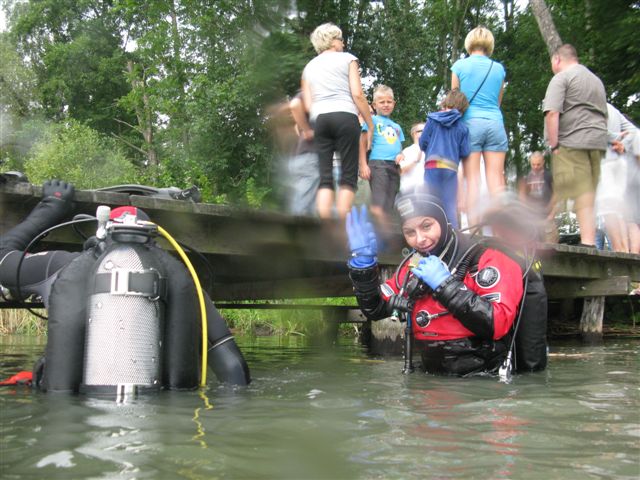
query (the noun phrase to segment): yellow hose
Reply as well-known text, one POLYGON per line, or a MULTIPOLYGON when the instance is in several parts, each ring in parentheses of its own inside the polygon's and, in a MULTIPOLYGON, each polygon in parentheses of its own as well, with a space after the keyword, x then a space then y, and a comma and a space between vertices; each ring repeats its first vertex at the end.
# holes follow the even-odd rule
POLYGON ((207 341, 208 337, 207 326, 207 317, 204 297, 199 279, 192 264, 182 248, 172 236, 163 228, 155 223, 159 232, 165 237, 178 253, 188 269, 193 279, 197 291, 199 303, 201 311, 202 327, 202 354, 201 377, 200 387, 206 386, 207 368, 208 345, 207 341))

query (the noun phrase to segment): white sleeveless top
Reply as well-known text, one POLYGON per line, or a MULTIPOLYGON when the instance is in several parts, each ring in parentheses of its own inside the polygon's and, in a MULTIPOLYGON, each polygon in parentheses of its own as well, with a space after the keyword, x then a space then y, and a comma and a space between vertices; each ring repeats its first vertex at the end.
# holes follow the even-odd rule
POLYGON ((310 61, 303 70, 302 78, 308 83, 312 96, 312 102, 310 117, 312 121, 320 114, 334 112, 347 112, 357 115, 358 111, 352 97, 349 85, 349 67, 352 61, 357 61, 357 57, 349 53, 343 52, 323 52, 310 61))

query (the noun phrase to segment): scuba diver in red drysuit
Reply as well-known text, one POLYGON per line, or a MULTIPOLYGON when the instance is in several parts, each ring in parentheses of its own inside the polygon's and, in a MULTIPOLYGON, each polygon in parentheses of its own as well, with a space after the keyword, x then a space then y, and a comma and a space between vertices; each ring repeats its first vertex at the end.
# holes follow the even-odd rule
MULTIPOLYGON (((52 180, 44 183, 42 200, 22 222, 0 237, 0 284, 3 294, 19 301, 34 295, 40 298, 48 310, 48 341, 44 357, 35 366, 33 384, 41 390, 52 392, 79 392, 114 393, 114 388, 122 385, 129 389, 133 385, 136 391, 167 389, 192 389, 198 386, 201 337, 200 314, 196 289, 183 264, 155 244, 153 227, 145 213, 134 207, 118 207, 111 212, 107 227, 100 238, 92 237, 87 241, 83 252, 49 251, 30 254, 24 252, 33 238, 67 218, 73 210, 74 186, 62 181, 52 180)), ((224 320, 205 292, 204 301, 207 316, 208 362, 219 381, 235 385, 247 385, 250 381, 249 369, 224 320)))
POLYGON ((423 370, 430 373, 461 376, 483 372, 496 372, 506 360, 510 351, 515 345, 515 371, 529 371, 545 369, 547 360, 546 330, 547 300, 541 275, 512 253, 506 253, 504 248, 469 237, 452 228, 438 199, 432 195, 416 193, 399 197, 395 204, 401 219, 402 232, 412 251, 399 266, 393 276, 380 285, 377 261, 377 240, 365 208, 352 210, 347 219, 346 226, 352 256, 348 263, 350 276, 358 303, 364 315, 371 320, 380 320, 398 312, 406 312, 412 323, 407 327, 413 337, 413 343, 421 355, 423 370))

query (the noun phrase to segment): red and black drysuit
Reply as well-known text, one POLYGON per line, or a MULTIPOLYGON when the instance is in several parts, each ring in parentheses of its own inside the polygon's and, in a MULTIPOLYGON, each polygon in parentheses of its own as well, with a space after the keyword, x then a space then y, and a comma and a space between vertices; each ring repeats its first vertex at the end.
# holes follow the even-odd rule
MULTIPOLYGON (((411 298, 410 316, 415 345, 421 353, 423 370, 433 373, 460 375, 497 369, 506 356, 512 336, 512 331, 523 296, 523 269, 518 262, 500 250, 484 246, 459 233, 452 231, 454 246, 443 259, 451 271, 458 272, 448 278, 434 291, 423 284, 418 294, 411 298)), ((409 262, 405 261, 394 276, 380 286, 377 265, 361 269, 349 267, 356 297, 363 313, 369 320, 377 320, 388 317, 394 308, 394 296, 398 295, 410 271, 409 262)), ((546 295, 544 295, 545 308, 543 313, 546 327, 546 295)), ((537 286, 543 286, 540 277, 537 286)))

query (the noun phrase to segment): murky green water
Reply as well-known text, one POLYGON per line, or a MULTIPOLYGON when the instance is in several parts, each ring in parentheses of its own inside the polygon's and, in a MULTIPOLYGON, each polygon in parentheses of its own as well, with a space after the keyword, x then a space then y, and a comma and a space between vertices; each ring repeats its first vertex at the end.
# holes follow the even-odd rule
MULTIPOLYGON (((547 372, 516 377, 509 386, 487 378, 439 378, 416 373, 408 377, 401 376, 402 358, 372 359, 355 342, 343 338, 337 347, 308 345, 303 339, 247 338, 239 341, 252 369, 254 381, 250 388, 234 390, 217 386, 213 377, 206 392, 164 393, 121 405, 94 399, 35 394, 23 388, 0 389, 0 475, 3 479, 48 478, 141 478, 164 479, 256 478, 295 479, 383 478, 582 479, 595 478, 636 479, 640 477, 640 380, 638 372, 640 349, 639 341, 609 341, 603 346, 555 345, 547 372)), ((0 377, 28 367, 44 347, 32 341, 0 336, 0 377)))

